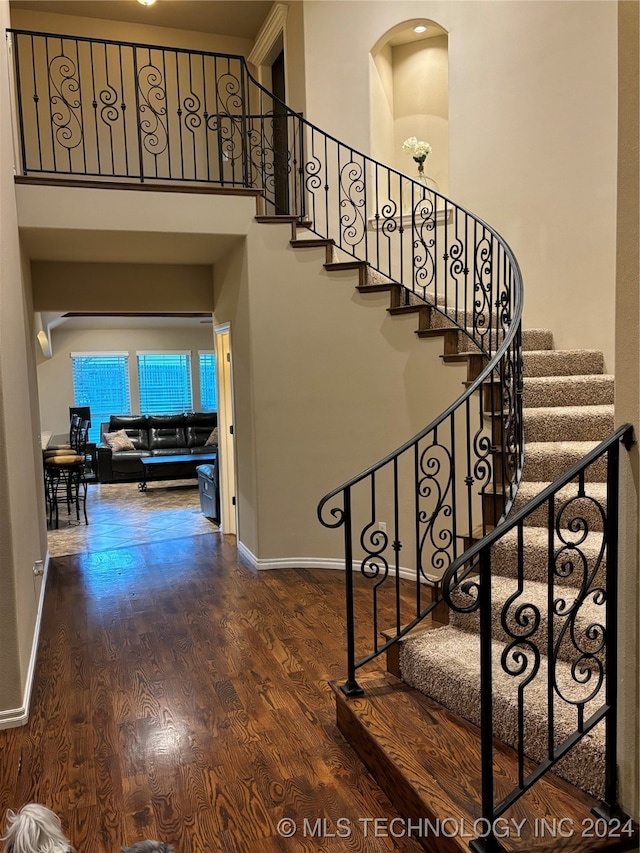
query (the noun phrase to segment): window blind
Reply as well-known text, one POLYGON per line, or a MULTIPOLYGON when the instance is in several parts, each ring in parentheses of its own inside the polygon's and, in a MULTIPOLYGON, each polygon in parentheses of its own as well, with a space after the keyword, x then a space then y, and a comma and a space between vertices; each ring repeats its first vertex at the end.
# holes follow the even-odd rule
POLYGON ((140 402, 141 414, 176 414, 193 410, 191 374, 191 357, 189 352, 161 353, 137 353, 140 402))
POLYGON ((216 362, 215 353, 202 351, 199 354, 199 371, 201 402, 202 411, 211 412, 216 412, 218 409, 216 379, 216 362))
POLYGON ((128 362, 128 355, 120 353, 102 353, 71 353, 74 400, 74 406, 89 406, 91 411, 91 428, 89 432, 89 440, 97 443, 99 439, 101 422, 107 422, 112 414, 131 414, 128 362))

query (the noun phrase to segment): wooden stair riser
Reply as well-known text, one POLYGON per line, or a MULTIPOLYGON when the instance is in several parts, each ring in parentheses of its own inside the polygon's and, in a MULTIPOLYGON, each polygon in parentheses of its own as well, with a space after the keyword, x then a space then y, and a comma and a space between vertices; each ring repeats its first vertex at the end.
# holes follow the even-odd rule
MULTIPOLYGON (((488 379, 482 383, 482 405, 483 413, 489 414, 504 411, 504 407, 502 390, 499 384, 492 379, 488 379)), ((467 379, 463 384, 467 387, 472 384, 472 381, 467 379)))
POLYGON ((325 262, 324 267, 327 271, 331 272, 348 271, 352 270, 358 272, 358 289, 362 289, 366 286, 368 265, 362 261, 341 262, 333 261, 331 262, 325 262))
POLYGON ((493 459, 494 463, 493 470, 493 481, 496 487, 504 489, 508 491, 515 478, 514 461, 513 457, 509 454, 505 455, 501 449, 502 444, 497 444, 493 454, 493 459))
MULTIPOLYGON (((469 853, 469 829, 481 815, 480 738, 478 728, 389 675, 382 673, 361 674, 359 682, 366 692, 362 698, 346 698, 337 684, 331 684, 336 700, 336 718, 339 729, 396 808, 404 824, 428 820, 434 827, 446 819, 464 821, 468 830, 453 833, 424 832, 411 836, 431 853, 469 853)), ((585 827, 585 821, 593 820, 590 810, 597 804, 595 800, 553 774, 548 774, 536 784, 535 792, 518 800, 507 813, 522 829, 502 838, 503 850, 526 853, 624 853, 637 849, 638 827, 634 824, 632 837, 587 839, 578 831, 560 838, 543 836, 535 829, 542 822, 562 819, 573 827, 585 827)), ((517 783, 517 761, 515 751, 494 740, 495 799, 500 801, 517 783)), ((405 849, 403 840, 390 839, 394 849, 405 849)), ((525 773, 533 769, 532 763, 525 761, 525 773)))
POLYGON ((401 305, 402 294, 403 290, 402 286, 394 282, 388 282, 390 283, 385 283, 358 285, 357 288, 360 293, 373 293, 388 292, 390 297, 390 308, 395 308, 401 305))
POLYGON ((333 262, 333 252, 335 243, 332 239, 314 238, 302 239, 297 237, 290 240, 290 246, 297 250, 311 248, 325 248, 325 263, 329 264, 333 262))
MULTIPOLYGON (((431 804, 433 811, 425 811, 424 804, 412 785, 408 781, 394 760, 359 721, 357 711, 353 710, 350 701, 342 699, 336 692, 336 721, 338 728, 363 763, 371 773, 403 819, 417 826, 419 820, 430 816, 436 819, 437 804, 431 804)), ((468 849, 455 837, 439 839, 426 837, 415 839, 430 853, 467 853, 468 849)))
POLYGON ((457 353, 458 343, 458 330, 441 328, 429 328, 425 329, 419 329, 415 332, 419 338, 430 338, 439 337, 443 338, 443 355, 440 357, 445 361, 447 355, 453 355, 457 353))
POLYGON ((267 215, 259 214, 255 216, 255 220, 262 224, 289 224, 291 228, 291 239, 296 241, 298 230, 306 230, 311 228, 312 223, 307 220, 300 220, 299 216, 291 215, 267 215))
POLYGON ((473 382, 477 379, 487 364, 487 358, 479 353, 478 355, 471 355, 467 357, 467 381, 473 382))
POLYGON ((503 493, 495 492, 482 492, 482 503, 483 521, 485 525, 489 525, 493 527, 500 519, 504 512, 506 501, 503 493))
MULTIPOLYGON (((449 608, 444 602, 440 602, 431 614, 424 619, 420 624, 406 635, 406 637, 413 637, 426 631, 435 630, 445 625, 449 624, 449 608)), ((400 651, 400 645, 396 643, 386 650, 386 671, 398 678, 401 678, 399 657, 400 651)), ((395 630, 381 632, 385 642, 396 636, 395 630)), ((428 602, 424 601, 425 607, 428 602)))
POLYGON ((418 322, 418 332, 429 330, 430 326, 431 308, 425 305, 419 305, 411 304, 409 305, 403 305, 396 307, 391 307, 387 309, 392 316, 410 314, 417 314, 418 322))

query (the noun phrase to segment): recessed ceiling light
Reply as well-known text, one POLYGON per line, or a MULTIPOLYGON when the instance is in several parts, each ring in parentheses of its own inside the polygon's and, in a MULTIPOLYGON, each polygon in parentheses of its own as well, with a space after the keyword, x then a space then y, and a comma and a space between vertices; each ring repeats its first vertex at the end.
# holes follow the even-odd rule
MULTIPOLYGON (((426 26, 420 25, 419 25, 414 28, 414 32, 417 33, 422 33, 426 31, 426 26)), ((143 0, 139 0, 139 2, 143 2, 143 0)))
POLYGON ((157 0, 138 0, 139 3, 144 6, 149 6, 153 5, 156 1, 157 0))

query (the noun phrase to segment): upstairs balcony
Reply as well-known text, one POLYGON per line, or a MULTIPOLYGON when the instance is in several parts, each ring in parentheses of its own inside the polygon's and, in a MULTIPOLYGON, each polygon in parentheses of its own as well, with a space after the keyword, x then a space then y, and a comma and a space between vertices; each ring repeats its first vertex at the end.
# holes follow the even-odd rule
POLYGON ((25 31, 9 30, 14 76, 17 175, 30 180, 142 184, 166 184, 239 192, 252 188, 265 197, 265 212, 282 213, 300 209, 299 165, 302 161, 302 143, 296 116, 250 79, 244 57, 240 56, 25 31))

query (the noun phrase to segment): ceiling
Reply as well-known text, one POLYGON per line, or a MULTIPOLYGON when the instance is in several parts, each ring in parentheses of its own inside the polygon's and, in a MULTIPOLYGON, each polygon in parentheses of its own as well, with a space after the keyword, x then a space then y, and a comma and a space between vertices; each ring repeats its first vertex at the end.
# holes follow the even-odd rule
POLYGON ((11 8, 110 20, 233 36, 251 39, 255 37, 273 5, 272 0, 158 0, 153 6, 145 7, 134 0, 9 0, 11 8))

